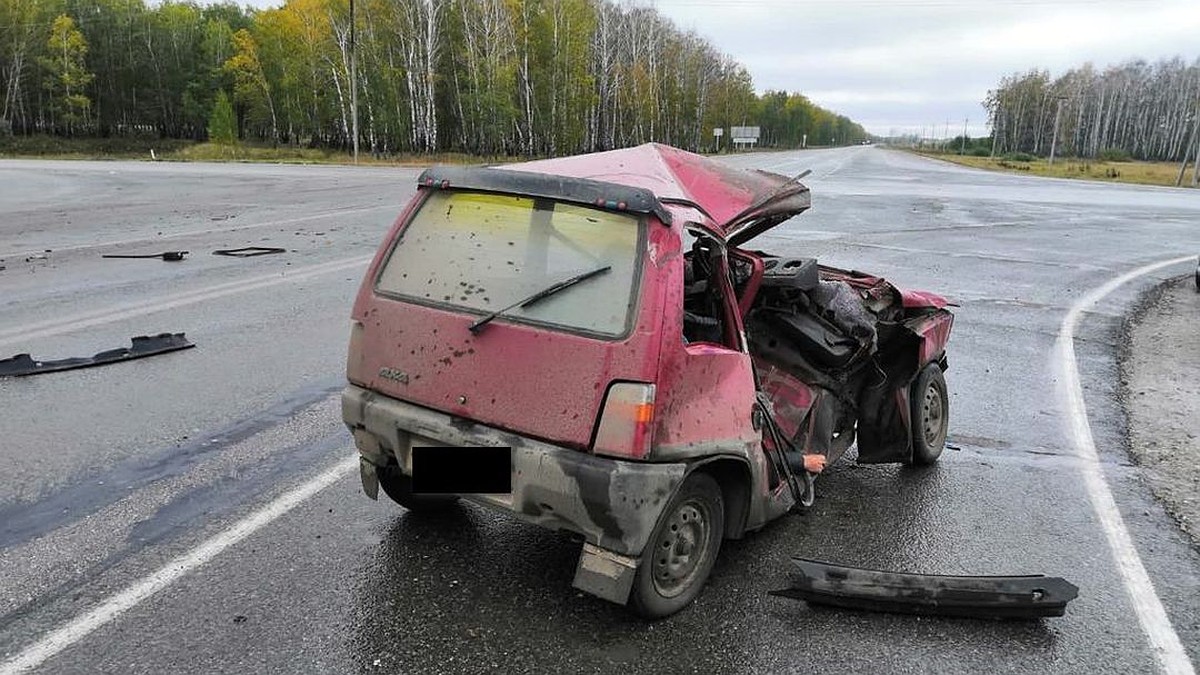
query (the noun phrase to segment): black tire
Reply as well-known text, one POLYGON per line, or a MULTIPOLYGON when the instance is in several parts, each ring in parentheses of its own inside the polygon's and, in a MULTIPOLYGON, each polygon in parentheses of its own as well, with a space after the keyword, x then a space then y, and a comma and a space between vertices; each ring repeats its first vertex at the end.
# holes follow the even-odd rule
POLYGON ((930 465, 936 462, 944 449, 947 435, 949 416, 949 401, 946 383, 941 368, 935 363, 930 363, 923 368, 913 384, 910 392, 913 450, 911 464, 918 465, 930 465))
POLYGON ((647 545, 631 591, 629 606, 641 616, 651 619, 666 617, 681 610, 694 600, 708 579, 722 542, 724 529, 724 507, 721 489, 712 477, 703 473, 692 473, 682 484, 663 513, 647 545))
POLYGON ((458 496, 430 496, 413 494, 411 477, 404 474, 395 465, 377 469, 380 486, 385 494, 395 502, 409 510, 417 512, 429 512, 442 511, 456 504, 458 500, 458 496))

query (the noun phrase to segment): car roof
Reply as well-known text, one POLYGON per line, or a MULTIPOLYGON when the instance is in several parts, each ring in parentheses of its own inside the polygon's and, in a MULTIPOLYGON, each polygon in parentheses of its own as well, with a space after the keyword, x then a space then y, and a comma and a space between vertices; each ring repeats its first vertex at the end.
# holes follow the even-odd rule
POLYGON ((500 169, 588 179, 649 190, 664 204, 682 204, 695 207, 708 218, 708 224, 734 243, 739 243, 810 207, 809 188, 786 176, 765 171, 739 168, 727 163, 659 143, 649 143, 630 148, 505 165, 500 169))

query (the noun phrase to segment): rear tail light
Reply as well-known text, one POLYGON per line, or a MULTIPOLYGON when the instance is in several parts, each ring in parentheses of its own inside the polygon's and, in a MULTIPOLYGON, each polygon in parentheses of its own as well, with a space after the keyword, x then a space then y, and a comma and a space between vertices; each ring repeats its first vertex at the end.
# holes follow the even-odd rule
POLYGON ((597 454, 636 459, 645 458, 649 452, 653 433, 655 386, 651 384, 629 383, 615 383, 608 390, 592 450, 597 454))

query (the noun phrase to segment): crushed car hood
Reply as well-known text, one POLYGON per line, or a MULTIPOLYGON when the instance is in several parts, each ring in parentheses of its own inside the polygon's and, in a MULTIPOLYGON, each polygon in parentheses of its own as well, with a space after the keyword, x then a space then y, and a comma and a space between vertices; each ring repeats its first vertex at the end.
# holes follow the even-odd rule
POLYGON ((707 217, 707 222, 701 222, 735 246, 810 208, 811 202, 808 187, 786 176, 760 170, 742 169, 699 155, 661 144, 650 143, 631 148, 567 157, 505 165, 504 169, 592 179, 651 190, 664 204, 677 204, 694 207, 707 217))

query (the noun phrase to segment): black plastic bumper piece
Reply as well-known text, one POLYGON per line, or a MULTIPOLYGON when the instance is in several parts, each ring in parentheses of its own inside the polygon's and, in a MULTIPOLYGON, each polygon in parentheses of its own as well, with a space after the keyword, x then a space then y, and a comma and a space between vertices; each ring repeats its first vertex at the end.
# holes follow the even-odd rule
POLYGON ((195 345, 187 340, 184 333, 164 333, 152 336, 133 336, 131 347, 114 349, 101 352, 91 357, 82 357, 43 361, 34 360, 29 353, 20 354, 8 359, 0 360, 0 377, 15 377, 33 375, 90 367, 131 360, 194 347, 195 345))
POLYGON ((909 574, 853 568, 805 559, 792 558, 791 587, 770 594, 802 600, 810 603, 870 611, 996 619, 1032 619, 1063 616, 1067 603, 1078 596, 1078 587, 1061 578, 1038 575, 1006 576, 952 576, 909 574))
POLYGON ((287 249, 276 247, 269 247, 251 246, 239 248, 214 250, 212 255, 219 255, 233 257, 252 257, 264 255, 285 253, 287 249))
POLYGON ((115 259, 157 259, 174 262, 182 261, 189 251, 165 251, 165 252, 153 254, 106 254, 101 256, 102 258, 115 259))

